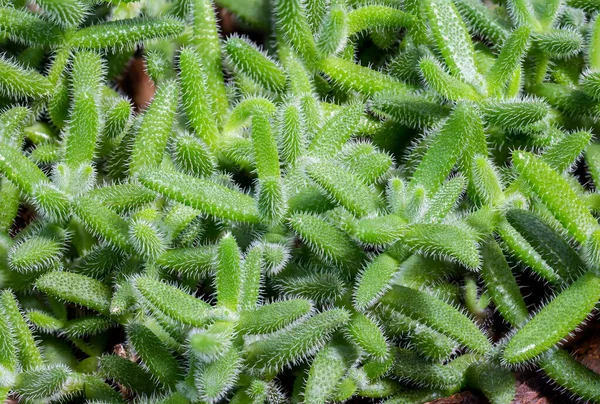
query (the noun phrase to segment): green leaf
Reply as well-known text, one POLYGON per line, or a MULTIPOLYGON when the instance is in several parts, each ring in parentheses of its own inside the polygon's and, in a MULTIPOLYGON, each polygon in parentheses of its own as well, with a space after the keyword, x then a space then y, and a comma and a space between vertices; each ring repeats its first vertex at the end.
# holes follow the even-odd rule
POLYGON ((63 242, 60 237, 47 237, 43 235, 35 236, 20 240, 14 244, 9 252, 8 261, 10 268, 15 271, 23 273, 32 272, 38 272, 45 269, 56 269, 60 264, 62 256, 63 242))
POLYGON ((358 34, 364 31, 391 29, 397 30, 412 26, 416 19, 410 14, 402 11, 395 8, 386 6, 373 4, 357 8, 348 13, 348 35, 350 36, 358 34))
POLYGON ((600 278, 590 271, 581 277, 558 295, 548 304, 541 309, 537 314, 511 337, 503 353, 503 359, 509 364, 513 365, 525 362, 534 358, 552 348, 570 333, 587 318, 600 298, 600 278))
POLYGON ((149 168, 157 168, 163 159, 163 155, 172 131, 178 102, 179 92, 177 83, 173 81, 163 81, 159 87, 153 100, 143 116, 141 124, 136 134, 130 161, 129 166, 130 175, 135 175, 149 168))
POLYGON ((531 92, 540 97, 544 97, 547 103, 559 110, 568 116, 577 116, 590 117, 596 120, 600 113, 597 102, 596 103, 580 89, 561 85, 556 83, 541 83, 530 89, 531 92))
POLYGON ((359 309, 364 309, 372 305, 390 288, 393 277, 399 268, 399 262, 394 259, 387 254, 383 253, 374 258, 373 261, 365 266, 360 275, 354 291, 354 305, 359 309))
POLYGON ((27 68, 20 65, 14 61, 2 56, 0 59, 0 94, 13 98, 43 98, 49 96, 53 86, 49 80, 44 76, 32 69, 27 68))
POLYGON ((407 227, 401 237, 402 241, 412 250, 431 256, 440 256, 455 260, 473 270, 478 269, 481 264, 478 247, 478 241, 474 233, 463 227, 446 224, 415 224, 407 227))
POLYGON ((533 0, 533 6, 536 17, 540 23, 543 29, 547 29, 554 25, 555 25, 556 18, 560 13, 563 6, 563 0, 549 0, 545 1, 533 0))
MULTIPOLYGON (((433 363, 428 363, 414 353, 406 349, 399 348, 396 353, 396 358, 392 371, 395 376, 412 381, 412 382, 425 385, 431 388, 454 389, 460 389, 464 384, 464 373, 468 365, 463 358, 468 355, 461 356, 449 363, 444 365, 433 363)), ((469 356, 469 361, 474 361, 469 356)))
POLYGON ((366 185, 355 176, 336 164, 325 162, 316 162, 314 163, 309 163, 306 169, 308 176, 327 194, 334 200, 341 205, 358 216, 361 216, 376 212, 381 204, 379 199, 373 190, 366 185))
POLYGON ((535 13, 532 4, 531 0, 508 0, 507 3, 507 10, 509 14, 515 25, 520 26, 526 26, 532 28, 536 31, 540 31, 541 27, 538 20, 535 17, 535 13))
POLYGON ((166 249, 168 245, 168 242, 164 233, 155 223, 142 215, 132 218, 129 223, 129 240, 135 251, 143 257, 147 259, 152 260, 161 255, 166 249))
POLYGON ((380 181, 389 171, 393 165, 393 158, 388 154, 378 150, 375 146, 368 142, 349 142, 344 145, 338 157, 345 168, 357 176, 362 181, 367 184, 373 184, 380 181))
POLYGON ((210 363, 222 357, 231 347, 235 329, 235 325, 231 321, 223 320, 217 320, 206 328, 190 332, 189 344, 193 354, 203 362, 210 363))
POLYGON ((258 211, 254 201, 251 197, 238 191, 233 190, 209 180, 199 179, 181 174, 156 170, 140 173, 139 180, 144 186, 169 198, 207 214, 223 219, 242 222, 253 223, 259 223, 258 211))
POLYGON ((173 272, 178 272, 190 276, 198 276, 206 273, 212 270, 214 261, 217 253, 217 249, 215 245, 208 245, 206 246, 169 249, 156 259, 156 264, 163 268, 173 272))
POLYGON ((218 141, 218 133, 217 120, 212 114, 214 106, 211 102, 210 96, 211 92, 207 89, 208 83, 207 73, 202 65, 202 59, 196 50, 191 48, 183 48, 179 54, 179 79, 181 88, 186 90, 181 93, 183 107, 187 115, 190 122, 190 126, 194 129, 195 134, 207 144, 210 148, 216 148, 218 141))
POLYGON ((475 188, 475 193, 484 205, 494 205, 498 206, 504 198, 500 176, 495 166, 486 158, 482 156, 475 156, 471 165, 471 182, 475 188))
POLYGON ((419 322, 413 320, 397 311, 388 309, 379 314, 381 321, 385 323, 386 335, 393 336, 406 337, 410 338, 413 349, 423 357, 436 362, 442 362, 448 360, 459 348, 459 344, 452 339, 419 322))
POLYGON ((357 220, 353 217, 342 220, 342 228, 352 237, 362 243, 369 245, 388 245, 396 241, 401 237, 406 221, 398 215, 387 215, 361 218, 357 220))
POLYGON ((316 59, 316 46, 306 14, 304 2, 300 0, 277 0, 274 4, 275 23, 279 34, 292 48, 294 48, 307 64, 312 64, 316 59))
POLYGON ((243 278, 242 285, 240 302, 239 306, 242 311, 246 309, 250 310, 255 308, 259 303, 263 285, 262 273, 265 261, 262 257, 269 255, 264 253, 263 245, 255 245, 247 252, 242 265, 243 278))
POLYGON ((586 162, 595 185, 600 183, 600 145, 596 144, 590 144, 587 148, 585 157, 586 162))
POLYGON ((19 147, 22 140, 22 131, 25 124, 30 120, 32 111, 28 108, 19 106, 15 106, 6 110, 0 114, 0 141, 10 145, 15 148, 19 147))
POLYGON ((126 129, 130 122, 132 111, 131 112, 132 106, 129 100, 124 98, 115 98, 105 102, 104 117, 104 126, 102 129, 102 138, 114 139, 119 137, 126 129))
POLYGON ((458 101, 464 99, 473 100, 477 100, 481 99, 481 95, 470 85, 452 76, 446 72, 439 62, 432 58, 424 57, 419 63, 420 71, 428 86, 443 97, 451 101, 458 101))
POLYGON ((540 199, 576 240, 583 243, 591 231, 597 227, 597 222, 579 198, 565 180, 538 157, 528 152, 517 151, 513 153, 513 163, 516 169, 531 188, 531 189, 540 199))
POLYGON ((535 99, 530 100, 526 99, 522 100, 498 101, 485 102, 481 104, 481 111, 485 119, 489 125, 495 125, 506 130, 522 130, 544 119, 549 114, 549 107, 543 100, 535 99))
POLYGON ((62 33, 59 27, 49 22, 45 21, 39 17, 23 8, 9 7, 0 7, 0 29, 7 34, 10 39, 16 42, 31 46, 40 46, 45 47, 54 46, 63 40, 62 33))
MULTIPOLYGON (((49 116, 53 124, 59 128, 63 129, 68 120, 69 106, 69 89, 67 77, 64 75, 57 74, 56 81, 57 81, 56 86, 48 102, 48 110, 49 116)), ((57 57, 57 61, 67 63, 70 58, 65 57, 66 60, 60 60, 60 53, 57 57)), ((64 69, 65 65, 57 67, 64 69)))
POLYGON ((44 274, 37 279, 35 286, 41 291, 55 298, 82 306, 90 308, 104 314, 109 314, 110 300, 112 295, 112 291, 109 287, 97 280, 78 274, 61 271, 55 271, 44 274))
POLYGON ((427 209, 423 216, 422 221, 425 222, 439 222, 452 212, 455 207, 460 201, 467 184, 465 178, 461 175, 456 175, 445 182, 429 202, 427 209))
POLYGON ((132 323, 127 328, 127 333, 130 343, 140 358, 143 364, 154 377, 163 385, 168 388, 173 388, 181 376, 181 370, 176 359, 160 339, 149 329, 143 325, 138 323, 132 323))
MULTIPOLYGON (((600 19, 596 17, 592 22, 590 36, 589 40, 589 44, 587 48, 587 58, 589 65, 590 69, 595 72, 600 70, 600 53, 598 49, 598 44, 600 40, 600 19)), ((584 3, 588 3, 590 4, 596 1, 597 5, 596 8, 600 10, 600 3, 595 0, 571 0, 571 2, 576 1, 583 3, 580 7, 585 8, 586 4, 584 3)))
MULTIPOLYGON (((5 312, 3 300, 5 299, 2 295, 0 303, 0 345, 3 349, 0 349, 0 385, 3 387, 12 385, 16 374, 18 362, 17 347, 16 334, 13 330, 19 330, 18 326, 13 329, 10 323, 9 313, 5 312)), ((12 301, 8 303, 12 305, 12 301)), ((32 354, 35 355, 35 350, 32 354)))
POLYGON ((477 0, 453 0, 453 2, 472 35, 484 38, 488 41, 497 46, 503 44, 508 35, 507 31, 501 21, 487 5, 477 0))
POLYGON ((179 323, 187 324, 197 327, 203 327, 207 322, 209 305, 198 298, 192 296, 178 288, 157 280, 144 276, 134 278, 133 283, 136 289, 144 299, 163 313, 179 323))
POLYGON ((363 262, 366 257, 361 249, 356 245, 352 241, 348 236, 335 227, 319 217, 311 214, 295 214, 290 217, 289 222, 290 226, 293 230, 318 256, 327 262, 339 264, 346 268, 355 268, 363 262))
POLYGON ((304 3, 306 16, 309 25, 312 32, 317 32, 319 27, 323 25, 323 22, 326 15, 327 9, 330 3, 324 0, 313 0, 315 1, 306 2, 304 3))
POLYGON ((276 133, 276 137, 282 161, 290 166, 294 166, 299 158, 304 154, 307 144, 307 131, 305 117, 302 110, 302 104, 295 100, 282 105, 279 109, 276 121, 277 125, 276 133))
POLYGON ((65 398, 80 391, 83 387, 82 380, 64 365, 51 365, 44 367, 26 371, 20 374, 15 387, 16 392, 21 395, 34 399, 47 400, 65 398))
POLYGON ((565 29, 560 30, 556 29, 547 32, 537 33, 532 37, 534 46, 542 52, 550 56, 560 58, 567 58, 576 55, 580 50, 583 44, 583 39, 578 32, 565 29))
POLYGON ((81 317, 67 321, 64 325, 63 330, 66 335, 71 338, 79 338, 89 336, 98 335, 115 326, 115 323, 104 317, 99 317, 92 316, 88 317, 81 317))
POLYGON ((258 27, 264 29, 269 27, 270 23, 269 19, 270 11, 269 2, 262 0, 254 0, 250 3, 241 4, 235 0, 218 0, 218 4, 233 13, 244 22, 254 27, 258 27))
POLYGON ((346 372, 348 368, 345 355, 341 349, 335 346, 326 346, 319 351, 312 362, 310 369, 309 369, 304 390, 304 402, 308 404, 316 404, 329 401, 340 381, 346 372))
POLYGON ((600 3, 596 0, 567 0, 567 5, 573 7, 582 8, 587 11, 589 11, 600 10, 600 3))
POLYGON ((91 190, 88 195, 97 200, 104 206, 119 213, 125 213, 151 202, 156 198, 156 194, 137 183, 124 183, 101 187, 91 190))
POLYGON ((321 60, 318 64, 318 68, 336 84, 346 91, 356 91, 366 95, 371 95, 383 91, 395 91, 402 94, 408 91, 409 87, 388 75, 378 71, 354 63, 337 57, 331 57, 321 60))
POLYGON ((229 66, 236 72, 249 77, 254 81, 266 89, 275 92, 281 92, 284 88, 286 84, 286 77, 282 69, 277 62, 274 61, 246 39, 238 37, 231 37, 224 43, 224 50, 227 56, 226 60, 229 66))
POLYGON ((241 367, 241 359, 240 352, 235 348, 231 348, 220 358, 210 363, 200 363, 195 370, 195 385, 201 398, 208 403, 215 403, 221 400, 236 383, 241 367))
POLYGON ((100 132, 101 121, 99 103, 99 97, 104 74, 101 57, 97 54, 92 52, 81 52, 74 55, 72 70, 72 87, 73 101, 65 143, 64 160, 66 164, 75 167, 85 163, 89 164, 94 156, 96 147, 96 139, 100 132))
POLYGON ((249 96, 238 102, 232 109, 230 113, 224 129, 225 132, 235 132, 246 126, 250 122, 251 118, 255 113, 260 112, 269 115, 275 112, 276 108, 274 104, 266 98, 255 96, 249 96))
POLYGON ((212 108, 213 113, 218 124, 221 124, 226 114, 228 107, 228 102, 222 69, 221 46, 215 7, 211 0, 190 0, 192 33, 191 44, 194 45, 202 63, 201 64, 205 69, 208 99, 213 101, 212 108))
POLYGON ((269 114, 261 110, 257 110, 252 117, 252 141, 258 176, 259 178, 276 177, 280 177, 279 160, 277 146, 272 131, 269 114))
POLYGON ((533 248, 536 253, 563 279, 573 279, 580 275, 584 265, 577 253, 566 240, 546 223, 534 214, 521 209, 511 209, 506 214, 506 218, 508 222, 533 248))
POLYGON ((309 145, 308 150, 311 154, 324 157, 328 157, 333 155, 337 152, 342 149, 343 145, 354 135, 358 127, 360 119, 364 111, 364 104, 358 102, 354 102, 344 107, 326 122, 323 126, 315 135, 309 145))
POLYGON ((332 4, 319 32, 317 44, 318 53, 321 58, 325 58, 338 53, 342 51, 346 44, 348 33, 347 13, 342 4, 332 4))
POLYGON ((516 327, 526 322, 529 315, 526 304, 521 294, 520 289, 504 256, 501 249, 495 241, 491 239, 484 244, 482 248, 483 262, 481 273, 482 278, 485 284, 487 292, 490 296, 496 308, 507 322, 516 327))
POLYGON ((17 216, 20 202, 20 190, 9 181, 5 179, 0 181, 0 205, 5 207, 0 212, 0 231, 8 233, 9 229, 12 228, 14 221, 17 216))
POLYGON ((372 381, 368 379, 365 373, 360 369, 351 369, 350 374, 353 379, 357 380, 357 396, 361 397, 375 399, 380 398, 386 398, 400 390, 401 388, 398 383, 389 379, 383 379, 372 381))
POLYGON ((488 90, 491 95, 500 95, 506 87, 513 76, 516 70, 520 70, 522 61, 529 46, 530 28, 525 25, 514 30, 507 39, 500 50, 497 58, 490 70, 488 76, 488 90))
POLYGON ((554 283, 560 283, 562 279, 558 274, 543 258, 525 238, 506 221, 502 221, 498 226, 497 231, 504 243, 504 248, 506 249, 526 265, 534 272, 547 281, 554 283))
POLYGON ((290 247, 287 239, 281 238, 281 235, 267 234, 265 238, 265 242, 261 243, 262 257, 261 266, 263 266, 266 273, 270 275, 279 273, 287 264, 290 258, 290 247))
POLYGON ((146 64, 146 69, 149 76, 155 83, 163 80, 166 76, 172 72, 171 67, 171 61, 169 56, 165 52, 153 49, 151 49, 146 51, 144 56, 146 64))
POLYGON ((265 371, 277 372, 296 361, 312 354, 324 345, 334 332, 349 321, 349 315, 346 310, 335 308, 315 315, 301 322, 295 324, 279 332, 266 335, 260 339, 245 346, 244 353, 246 363, 253 368, 265 371))
POLYGON ((84 2, 77 0, 40 0, 35 2, 42 10, 44 16, 55 24, 68 28, 75 28, 81 23, 86 15, 89 11, 90 5, 84 2))
POLYGON ((387 340, 380 326, 376 323, 372 319, 361 313, 356 312, 351 317, 348 327, 348 331, 349 339, 355 343, 365 353, 376 361, 385 362, 388 358, 390 354, 390 348, 387 340))
POLYGON ((515 377, 510 370, 502 368, 494 364, 478 362, 472 365, 468 369, 466 375, 468 386, 483 392, 486 397, 493 404, 511 404, 515 398, 516 389, 515 386, 515 377))
POLYGON ((112 49, 134 48, 141 42, 159 38, 167 38, 176 36, 182 33, 184 29, 183 23, 172 17, 141 17, 128 19, 111 21, 89 26, 76 31, 69 37, 69 44, 76 48, 95 50, 112 49))
POLYGON ((431 195, 435 194, 444 181, 448 176, 461 155, 463 149, 472 136, 471 131, 467 129, 481 121, 474 108, 465 104, 460 104, 455 109, 452 114, 435 135, 423 158, 413 174, 409 187, 413 188, 417 185, 423 187, 427 194, 431 195))
POLYGON ((456 8, 451 0, 426 0, 425 6, 431 29, 437 45, 451 73, 455 76, 472 85, 476 88, 482 88, 483 80, 475 65, 475 53, 470 35, 456 8))
POLYGON ((546 374, 549 377, 560 386, 567 389, 572 393, 585 400, 593 400, 600 395, 600 379, 598 374, 587 368, 574 358, 567 352, 563 350, 557 350, 539 362, 540 367, 546 374))
POLYGON ((446 303, 426 293, 402 286, 395 285, 380 301, 399 311, 410 318, 420 322, 449 337, 463 344, 475 352, 484 354, 490 351, 491 345, 487 338, 483 333, 470 319, 453 307, 446 303))
POLYGON ((560 173, 564 173, 569 170, 575 164, 590 142, 592 138, 592 134, 586 131, 582 131, 568 134, 554 144, 550 146, 544 151, 543 158, 551 167, 560 173))
MULTIPOLYGON (((29 370, 37 368, 43 365, 44 361, 41 353, 29 325, 21 313, 21 308, 18 303, 14 294, 9 290, 2 290, 0 298, 0 311, 9 325, 8 329, 14 340, 14 344, 16 348, 13 352, 18 359, 18 363, 23 370, 29 370)), ((8 357, 6 362, 10 367, 13 362, 12 358, 8 357)))
POLYGON ((347 285, 339 271, 323 270, 319 270, 315 268, 307 268, 306 273, 294 276, 285 277, 277 282, 277 288, 283 296, 290 298, 297 298, 309 300, 320 306, 331 305, 340 300, 346 294, 348 289, 347 285))
POLYGON ((157 389, 151 375, 140 366, 134 362, 130 360, 117 355, 103 355, 99 360, 100 370, 104 376, 137 393, 142 394, 150 395, 157 389))
POLYGON ((581 87, 585 94, 595 101, 597 102, 600 101, 600 73, 596 72, 589 72, 583 76, 582 80, 581 87))
POLYGON ((93 198, 88 196, 77 199, 72 206, 74 212, 88 230, 100 237, 110 244, 126 252, 132 249, 129 239, 128 232, 128 224, 123 218, 106 207, 99 201, 93 198))
POLYGON ((301 299, 288 299, 261 306, 255 309, 242 311, 237 326, 238 330, 246 334, 267 334, 285 328, 297 320, 309 314, 313 306, 309 300, 301 299))
POLYGON ((217 254, 215 283, 216 287, 218 304, 232 311, 236 312, 241 300, 242 287, 243 277, 241 265, 241 258, 239 248, 235 238, 230 234, 226 234, 219 242, 217 254))
POLYGON ((389 118, 397 123, 413 128, 422 129, 432 127, 448 115, 449 109, 446 105, 441 105, 431 97, 421 94, 408 93, 404 91, 382 91, 374 95, 372 101, 371 108, 374 113, 385 118, 389 118))

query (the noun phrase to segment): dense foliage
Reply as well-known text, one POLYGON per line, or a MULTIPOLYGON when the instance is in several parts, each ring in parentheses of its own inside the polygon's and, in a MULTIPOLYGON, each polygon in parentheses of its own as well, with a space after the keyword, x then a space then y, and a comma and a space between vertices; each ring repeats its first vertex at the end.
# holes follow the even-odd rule
POLYGON ((97 0, 0 0, 0 305, 0 397, 31 403, 58 401, 173 403, 343 402, 352 398, 381 398, 390 403, 418 403, 466 389, 478 390, 494 404, 511 403, 515 394, 515 369, 540 368, 553 383, 581 399, 600 403, 600 377, 577 361, 560 344, 589 320, 600 297, 600 195, 593 187, 600 183, 600 146, 591 143, 600 115, 600 4, 599 0, 497 0, 293 0, 229 0, 220 2, 253 28, 256 41, 236 35, 220 36, 214 5, 208 0, 101 1, 97 0), (136 52, 143 57, 157 92, 148 107, 138 114, 114 83, 136 52), (520 276, 538 279, 535 293, 521 289, 520 276))

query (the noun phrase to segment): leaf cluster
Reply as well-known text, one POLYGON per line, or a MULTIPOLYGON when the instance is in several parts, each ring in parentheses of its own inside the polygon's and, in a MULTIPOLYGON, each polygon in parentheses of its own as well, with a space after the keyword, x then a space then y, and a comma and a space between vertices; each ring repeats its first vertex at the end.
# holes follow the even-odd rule
POLYGON ((597 0, 473 0, 280 0, 216 1, 267 39, 258 44, 244 36, 220 34, 216 6, 209 0, 94 1, 90 0, 0 1, 0 400, 18 399, 23 402, 154 403, 318 403, 378 399, 391 403, 420 403, 467 389, 479 390, 494 404, 512 403, 515 395, 515 370, 538 367, 554 383, 582 400, 600 403, 600 377, 575 359, 561 344, 593 317, 600 297, 600 147, 592 141, 600 126, 600 4, 597 0), (149 105, 139 112, 116 84, 129 60, 141 54, 156 90, 149 105), (543 291, 526 297, 522 278, 538 283, 543 291))

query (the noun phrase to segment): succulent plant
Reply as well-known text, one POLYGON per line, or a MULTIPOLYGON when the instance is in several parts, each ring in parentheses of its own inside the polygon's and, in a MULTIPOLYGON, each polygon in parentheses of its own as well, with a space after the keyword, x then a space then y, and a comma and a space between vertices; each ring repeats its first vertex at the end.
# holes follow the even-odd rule
POLYGON ((512 403, 517 369, 540 368, 551 382, 582 400, 600 403, 600 376, 576 360, 562 344, 590 320, 600 297, 600 194, 600 147, 591 141, 600 127, 600 25, 598 0, 275 0, 216 0, 252 31, 251 37, 220 34, 216 6, 209 0, 0 0, 0 398, 25 402, 154 403, 318 403, 378 399, 391 403, 420 403, 468 389, 479 391, 493 404, 512 403), (117 84, 130 59, 141 57, 156 88, 152 101, 140 111, 117 84), (520 280, 531 277, 541 289, 526 301, 520 280))

